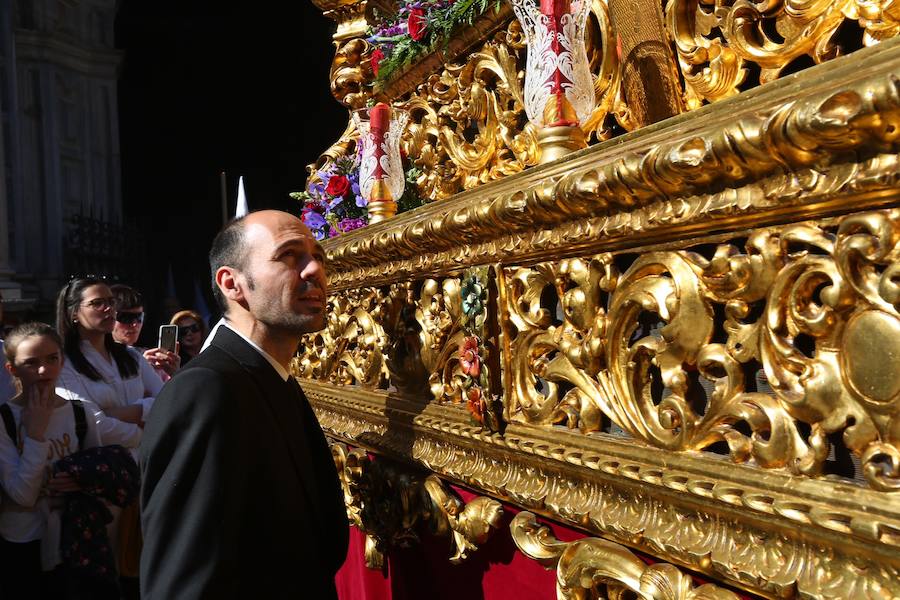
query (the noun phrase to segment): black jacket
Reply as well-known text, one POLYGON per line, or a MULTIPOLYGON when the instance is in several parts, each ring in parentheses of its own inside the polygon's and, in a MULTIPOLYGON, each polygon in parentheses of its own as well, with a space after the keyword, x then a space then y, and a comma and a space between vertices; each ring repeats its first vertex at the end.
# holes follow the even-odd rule
POLYGON ((348 523, 334 464, 320 428, 302 391, 291 377, 286 384, 264 357, 231 330, 221 326, 209 348, 193 360, 164 386, 154 405, 141 444, 143 550, 141 560, 141 592, 144 600, 279 598, 336 599, 334 576, 347 555, 348 523))

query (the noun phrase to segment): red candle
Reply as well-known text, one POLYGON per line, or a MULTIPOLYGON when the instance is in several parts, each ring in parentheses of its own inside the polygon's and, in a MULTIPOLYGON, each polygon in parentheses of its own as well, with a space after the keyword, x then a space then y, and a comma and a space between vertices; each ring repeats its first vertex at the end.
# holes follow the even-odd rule
POLYGON ((558 22, 562 15, 570 13, 570 0, 541 0, 540 5, 540 9, 541 13, 547 16, 552 16, 558 22))
POLYGON ((390 122, 390 109, 388 105, 384 103, 379 103, 370 109, 369 114, 369 129, 373 139, 374 145, 374 155, 376 159, 376 165, 373 175, 376 180, 382 180, 385 174, 382 165, 381 160, 384 155, 383 146, 390 122))
POLYGON ((390 118, 390 108, 384 103, 379 103, 370 109, 370 130, 377 138, 382 137, 387 130, 388 130, 390 118))

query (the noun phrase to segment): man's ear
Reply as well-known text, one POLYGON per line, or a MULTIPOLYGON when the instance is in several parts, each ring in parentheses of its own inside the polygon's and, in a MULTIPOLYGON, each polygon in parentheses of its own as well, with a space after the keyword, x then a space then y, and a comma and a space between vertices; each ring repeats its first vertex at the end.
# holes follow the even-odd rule
POLYGON ((14 377, 18 377, 16 370, 16 369, 13 364, 8 361, 4 361, 4 366, 7 371, 14 377))
POLYGON ((239 276, 238 272, 231 267, 223 266, 216 271, 215 278, 216 283, 223 295, 229 300, 239 303, 244 300, 243 289, 238 280, 239 276))

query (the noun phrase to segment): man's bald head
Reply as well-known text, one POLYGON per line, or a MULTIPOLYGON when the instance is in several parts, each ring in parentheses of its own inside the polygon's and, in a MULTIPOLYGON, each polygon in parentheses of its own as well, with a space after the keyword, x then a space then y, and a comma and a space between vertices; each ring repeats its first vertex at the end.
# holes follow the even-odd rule
MULTIPOLYGON (((268 239, 286 229, 299 229, 308 234, 309 238, 314 240, 314 236, 300 219, 294 215, 280 210, 262 210, 253 212, 229 222, 217 235, 213 241, 209 256, 213 294, 223 314, 228 312, 228 302, 216 283, 216 273, 222 267, 231 267, 243 272, 247 270, 249 251, 253 246, 264 239, 268 239)), ((248 282, 252 287, 252 276, 248 282)))

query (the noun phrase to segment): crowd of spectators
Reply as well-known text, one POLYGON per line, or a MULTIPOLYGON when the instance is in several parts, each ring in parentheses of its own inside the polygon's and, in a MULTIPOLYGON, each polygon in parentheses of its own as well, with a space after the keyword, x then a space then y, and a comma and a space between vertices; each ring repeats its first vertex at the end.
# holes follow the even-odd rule
POLYGON ((144 424, 165 381, 200 352, 207 332, 206 323, 196 311, 182 309, 170 321, 179 328, 176 349, 137 347, 146 314, 140 292, 124 284, 111 285, 99 277, 72 278, 58 293, 55 326, 32 321, 15 326, 0 343, 6 363, 0 376, 0 598, 111 599, 136 597, 141 538, 137 500, 141 480, 136 462, 144 424))

